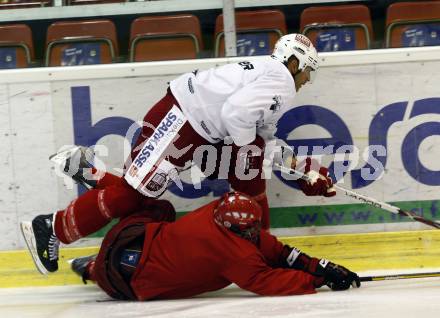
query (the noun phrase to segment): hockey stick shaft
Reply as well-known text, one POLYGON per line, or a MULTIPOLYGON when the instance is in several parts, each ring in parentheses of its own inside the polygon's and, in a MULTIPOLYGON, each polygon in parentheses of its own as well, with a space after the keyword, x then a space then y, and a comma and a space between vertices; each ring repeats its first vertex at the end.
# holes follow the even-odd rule
POLYGON ((405 279, 420 278, 440 277, 440 272, 430 272, 426 273, 410 273, 400 274, 386 275, 370 276, 360 277, 360 281, 363 282, 374 281, 395 280, 405 279))
POLYGON ((416 214, 410 211, 406 211, 385 202, 382 202, 370 197, 360 194, 337 185, 333 186, 340 191, 342 191, 345 195, 363 202, 373 206, 390 212, 396 214, 406 216, 414 220, 436 228, 440 228, 440 224, 434 221, 427 219, 416 214))
MULTIPOLYGON (((372 206, 388 211, 394 214, 406 216, 414 220, 436 228, 440 229, 440 223, 427 219, 412 212, 403 210, 395 206, 358 193, 354 191, 346 189, 338 185, 334 184, 333 187, 338 190, 342 192, 347 196, 372 206)), ((282 171, 307 181, 311 181, 309 177, 301 172, 294 169, 288 168, 278 164, 275 165, 282 171)))

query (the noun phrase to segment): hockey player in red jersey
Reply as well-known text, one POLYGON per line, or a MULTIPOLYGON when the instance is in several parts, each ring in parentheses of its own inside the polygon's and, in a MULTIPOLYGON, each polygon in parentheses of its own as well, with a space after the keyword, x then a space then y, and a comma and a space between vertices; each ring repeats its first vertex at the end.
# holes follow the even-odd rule
POLYGON ((97 258, 86 257, 74 260, 73 269, 85 279, 94 280, 110 296, 119 299, 141 300, 182 298, 220 289, 234 283, 244 289, 260 295, 272 296, 308 294, 314 293, 316 288, 327 285, 334 290, 343 290, 360 286, 359 278, 356 274, 341 266, 322 259, 313 258, 288 245, 284 245, 266 231, 261 231, 262 208, 251 198, 241 193, 233 192, 188 214, 174 222, 156 222, 155 215, 172 220, 174 211, 168 207, 161 213, 154 214, 150 208, 123 219, 111 229, 104 239, 97 258))
MULTIPOLYGON (((124 176, 110 187, 102 188, 95 186, 101 181, 88 179, 81 173, 88 165, 78 165, 74 174, 79 181, 88 184, 93 188, 70 203, 67 208, 50 215, 37 216, 32 222, 27 241, 33 240, 37 247, 36 256, 42 265, 41 273, 57 271, 58 247, 60 241, 67 244, 74 242, 106 224, 113 218, 129 215, 141 209, 145 202, 157 198, 165 191, 170 180, 178 181, 178 173, 191 162, 198 161, 201 167, 214 166, 210 178, 226 178, 233 189, 248 194, 259 203, 263 210, 262 228, 269 229, 269 208, 266 192, 266 181, 262 174, 263 161, 269 167, 275 162, 281 162, 286 158, 280 155, 288 152, 293 157, 293 151, 284 143, 274 136, 278 119, 293 106, 293 100, 297 91, 310 80, 310 75, 318 69, 318 54, 308 38, 300 34, 290 34, 279 38, 272 55, 255 61, 230 64, 207 70, 184 74, 171 82, 166 95, 144 116, 144 125, 125 167, 124 176), (207 146, 214 148, 217 158, 203 158, 198 150, 207 146)), ((326 168, 310 169, 311 163, 307 160, 304 171, 309 174, 309 181, 300 180, 299 184, 305 195, 317 195, 332 196, 336 194, 326 168)), ((66 162, 72 159, 68 150, 63 155, 66 162)))

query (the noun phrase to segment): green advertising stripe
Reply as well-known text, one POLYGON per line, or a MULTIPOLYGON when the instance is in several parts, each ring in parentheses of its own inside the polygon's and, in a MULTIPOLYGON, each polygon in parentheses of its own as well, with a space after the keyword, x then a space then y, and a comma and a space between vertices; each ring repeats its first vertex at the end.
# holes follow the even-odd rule
MULTIPOLYGON (((311 206, 294 207, 272 208, 270 212, 271 218, 271 228, 278 228, 318 226, 350 225, 388 223, 407 222, 411 220, 406 217, 394 214, 387 211, 364 204, 343 204, 341 205, 333 205, 311 206)), ((404 210, 408 210, 429 219, 435 219, 440 218, 439 201, 435 200, 431 201, 412 201, 391 203, 404 210)))
MULTIPOLYGON (((339 205, 304 206, 296 207, 292 207, 270 208, 271 228, 286 228, 297 227, 320 226, 351 225, 389 223, 406 222, 411 221, 409 218, 391 213, 365 204, 343 204, 339 205)), ((429 219, 440 219, 440 200, 430 200, 428 201, 411 201, 391 203, 405 210, 409 210, 429 219)), ((114 223, 114 222, 92 235, 92 237, 102 237, 114 223)), ((177 218, 181 217, 189 212, 177 212, 177 218)))

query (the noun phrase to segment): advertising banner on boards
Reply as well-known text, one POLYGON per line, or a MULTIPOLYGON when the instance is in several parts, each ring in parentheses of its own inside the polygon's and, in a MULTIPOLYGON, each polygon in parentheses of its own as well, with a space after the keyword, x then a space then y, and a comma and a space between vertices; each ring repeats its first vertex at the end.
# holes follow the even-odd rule
MULTIPOLYGON (((430 218, 440 218, 439 198, 440 180, 440 85, 440 61, 324 67, 314 83, 306 86, 298 93, 294 107, 279 120, 277 135, 295 148, 300 155, 313 155, 322 159, 322 163, 330 168, 333 178, 343 186, 387 202, 392 202, 430 218)), ((59 177, 48 160, 49 155, 66 145, 78 144, 95 147, 97 159, 109 172, 121 175, 122 167, 133 140, 126 138, 127 131, 139 124, 148 110, 165 94, 168 83, 175 75, 124 78, 80 79, 48 82, 0 84, 0 113, 1 173, 0 221, 5 232, 10 234, 9 243, 0 246, 5 249, 22 247, 17 231, 20 220, 62 209, 77 196, 77 187, 65 179, 59 177)), ((271 208, 272 227, 277 234, 306 234, 418 228, 418 224, 402 224, 403 219, 352 200, 341 194, 333 198, 307 197, 296 189, 294 181, 285 180, 279 172, 274 172, 267 180, 268 195, 271 208)), ((194 187, 189 170, 181 174, 183 190, 171 185, 164 197, 171 200, 178 211, 189 211, 206 203, 229 189, 226 180, 200 179, 194 187)))

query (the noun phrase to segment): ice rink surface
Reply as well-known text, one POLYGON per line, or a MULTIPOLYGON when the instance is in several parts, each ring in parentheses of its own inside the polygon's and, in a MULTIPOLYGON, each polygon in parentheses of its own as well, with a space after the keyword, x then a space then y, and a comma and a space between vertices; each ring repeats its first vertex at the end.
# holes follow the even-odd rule
POLYGON ((421 317, 426 318, 440 317, 440 277, 433 278, 381 281, 364 283, 360 289, 337 292, 333 292, 326 288, 320 289, 318 293, 313 295, 281 297, 259 297, 240 289, 234 285, 220 291, 202 295, 191 299, 141 302, 112 301, 94 285, 74 286, 0 289, 0 318, 30 318, 39 317, 62 318, 70 317, 74 318, 141 317, 226 317, 255 318, 259 317, 338 318, 386 317, 393 318, 421 317))

